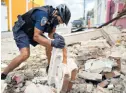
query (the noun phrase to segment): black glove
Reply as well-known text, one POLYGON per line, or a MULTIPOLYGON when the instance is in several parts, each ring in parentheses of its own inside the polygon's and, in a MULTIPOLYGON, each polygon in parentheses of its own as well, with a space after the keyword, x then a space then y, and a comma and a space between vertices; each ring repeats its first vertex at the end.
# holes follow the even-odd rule
POLYGON ((5 80, 7 76, 6 74, 2 73, 1 74, 1 80, 5 80))
POLYGON ((48 75, 49 64, 46 68, 46 72, 48 75))
POLYGON ((64 38, 60 35, 56 33, 54 33, 53 36, 54 39, 59 39, 64 40, 64 38))
POLYGON ((55 39, 51 41, 51 46, 57 48, 62 48, 60 49, 64 48, 65 44, 64 40, 60 39, 56 39, 58 38, 55 39))

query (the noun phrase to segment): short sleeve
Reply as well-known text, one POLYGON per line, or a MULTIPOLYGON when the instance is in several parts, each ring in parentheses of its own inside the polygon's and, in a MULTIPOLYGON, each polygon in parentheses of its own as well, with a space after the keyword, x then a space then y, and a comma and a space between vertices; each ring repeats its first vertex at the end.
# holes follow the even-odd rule
POLYGON ((33 15, 35 22, 35 27, 40 30, 43 31, 44 31, 46 22, 48 21, 48 16, 46 12, 40 10, 36 10, 33 15))

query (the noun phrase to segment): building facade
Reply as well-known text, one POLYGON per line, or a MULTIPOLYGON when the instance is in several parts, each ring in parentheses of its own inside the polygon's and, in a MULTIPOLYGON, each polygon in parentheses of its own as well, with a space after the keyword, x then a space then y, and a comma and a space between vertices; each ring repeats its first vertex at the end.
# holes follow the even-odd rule
MULTIPOLYGON (((121 12, 122 12, 125 7, 126 7, 126 3, 124 2, 113 2, 117 0, 97 0, 95 1, 94 14, 94 25, 99 24, 100 25, 109 21, 115 17, 121 12)), ((117 26, 121 26, 121 28, 126 28, 126 23, 125 25, 126 19, 126 17, 123 17, 113 22, 113 25, 117 26)))
MULTIPOLYGON (((12 31, 12 27, 14 26, 14 22, 17 20, 17 16, 20 15, 21 15, 34 7, 41 6, 45 5, 44 4, 44 0, 1 0, 1 8, 2 6, 1 11, 1 15, 2 17, 0 18, 6 18, 4 19, 6 20, 3 19, 3 22, 0 23, 2 23, 1 26, 2 28, 5 23, 7 27, 7 31, 12 31), (6 10, 8 12, 3 12, 6 10)), ((3 29, 4 31, 4 28, 3 29)))
POLYGON ((94 22, 95 26, 97 24, 102 24, 106 22, 107 6, 106 0, 95 0, 94 13, 94 22))

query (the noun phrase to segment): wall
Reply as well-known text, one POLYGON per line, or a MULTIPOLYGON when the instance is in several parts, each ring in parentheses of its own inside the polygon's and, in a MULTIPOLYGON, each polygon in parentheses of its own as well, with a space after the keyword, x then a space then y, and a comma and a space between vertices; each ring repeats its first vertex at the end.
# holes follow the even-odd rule
POLYGON ((10 24, 9 17, 9 1, 7 0, 1 0, 4 1, 7 7, 7 11, 8 19, 8 28, 10 28, 10 24))
POLYGON ((28 4, 28 10, 32 8, 32 7, 41 6, 45 5, 45 2, 44 1, 46 0, 1 0, 4 1, 7 7, 8 21, 8 28, 9 30, 12 29, 11 27, 11 23, 13 28, 14 25, 14 23, 17 19, 17 16, 22 14, 26 12, 26 7, 28 4), (10 5, 9 7, 10 3, 12 7, 11 8, 10 10, 10 5), (12 17, 10 19, 10 13, 12 17), (12 23, 10 22, 12 19, 12 23), (29 3, 26 2, 28 1, 29 3))
POLYGON ((95 26, 97 24, 102 24, 106 22, 106 6, 107 8, 106 3, 107 5, 106 0, 97 0, 95 1, 94 14, 94 22, 95 26))
POLYGON ((17 16, 20 15, 21 15, 26 12, 26 0, 19 0, 21 1, 17 0, 12 0, 12 26, 14 26, 14 22, 17 20, 17 16))

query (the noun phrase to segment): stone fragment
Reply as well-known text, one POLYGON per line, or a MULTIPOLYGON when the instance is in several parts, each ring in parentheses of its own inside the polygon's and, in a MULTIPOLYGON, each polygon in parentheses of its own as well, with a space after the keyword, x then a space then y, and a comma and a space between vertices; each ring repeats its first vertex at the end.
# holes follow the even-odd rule
POLYGON ((87 61, 86 60, 85 66, 85 70, 93 73, 101 73, 102 71, 105 72, 111 72, 112 67, 115 66, 115 62, 108 59, 92 59, 87 61))
POLYGON ((112 88, 113 90, 114 86, 113 84, 109 84, 107 88, 111 90, 112 88))
POLYGON ((41 84, 45 84, 47 81, 47 77, 34 77, 36 78, 32 79, 32 82, 37 84, 37 83, 41 84))
POLYGON ((79 71, 78 77, 88 80, 101 81, 102 79, 102 75, 97 73, 91 73, 84 71, 80 72, 79 71))

